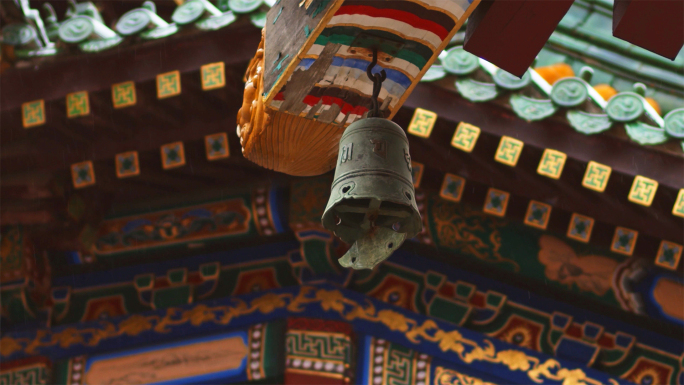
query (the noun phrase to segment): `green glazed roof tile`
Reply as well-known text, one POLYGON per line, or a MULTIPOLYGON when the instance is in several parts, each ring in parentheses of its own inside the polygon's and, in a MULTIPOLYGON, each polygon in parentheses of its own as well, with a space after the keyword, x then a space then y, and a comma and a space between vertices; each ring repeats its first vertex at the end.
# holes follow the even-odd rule
POLYGON ((638 72, 643 75, 649 77, 653 79, 662 81, 684 90, 684 76, 650 65, 643 63, 637 68, 638 72))
POLYGON ((606 71, 597 68, 593 68, 594 72, 590 83, 592 86, 600 84, 610 84, 615 80, 615 75, 606 71))
POLYGON ((581 4, 576 2, 570 8, 559 24, 558 23, 559 28, 568 29, 568 30, 573 29, 583 22, 590 13, 589 9, 585 6, 581 4))
POLYGON ((592 2, 597 3, 600 5, 604 6, 604 7, 612 9, 614 2, 614 0, 592 0, 592 2))
POLYGON ((540 67, 552 65, 558 63, 566 62, 568 58, 567 55, 553 51, 552 49, 544 47, 537 56, 536 67, 540 67))
POLYGON ((604 65, 609 66, 632 73, 636 76, 640 76, 684 90, 684 76, 640 61, 622 54, 581 40, 556 31, 550 37, 549 42, 552 46, 556 45, 588 58, 598 60, 604 65))
POLYGON ((571 37, 567 35, 554 31, 549 38, 548 43, 555 44, 568 49, 572 51, 579 52, 584 52, 590 45, 590 43, 577 39, 571 37))
POLYGON ((602 31, 595 30, 593 27, 584 25, 579 27, 574 30, 576 35, 586 38, 596 44, 605 47, 622 52, 629 50, 633 46, 625 40, 623 40, 613 37, 612 34, 607 34, 602 31))
POLYGON ((684 55, 681 54, 684 53, 684 50, 680 51, 680 54, 676 57, 674 61, 661 56, 654 53, 645 49, 634 45, 630 45, 630 47, 625 51, 629 54, 644 58, 645 59, 654 62, 654 64, 661 65, 675 71, 684 69, 684 55))
POLYGON ((642 65, 642 62, 625 56, 613 51, 612 51, 591 44, 584 53, 588 56, 624 70, 628 70, 632 72, 637 72, 642 65))
POLYGON ((596 44, 611 50, 615 50, 637 59, 642 60, 676 71, 684 70, 684 51, 673 61, 656 54, 618 38, 613 37, 612 30, 612 11, 613 3, 593 0, 577 0, 559 24, 557 29, 565 33, 587 39, 596 44))
POLYGON ((574 58, 570 58, 565 62, 571 66, 575 75, 578 75, 583 67, 587 66, 586 65, 583 61, 578 60, 574 58))
POLYGON ((577 30, 583 29, 592 34, 593 35, 601 35, 610 36, 612 27, 612 20, 610 15, 606 15, 595 11, 597 10, 592 10, 589 16, 578 26, 577 30))
POLYGON ((675 96, 671 94, 660 91, 656 89, 653 93, 652 97, 658 102, 663 112, 667 112, 684 106, 684 100, 675 96))
POLYGON ((631 91, 633 86, 634 81, 630 81, 625 79, 621 77, 616 77, 611 86, 617 90, 619 92, 627 91, 631 91))

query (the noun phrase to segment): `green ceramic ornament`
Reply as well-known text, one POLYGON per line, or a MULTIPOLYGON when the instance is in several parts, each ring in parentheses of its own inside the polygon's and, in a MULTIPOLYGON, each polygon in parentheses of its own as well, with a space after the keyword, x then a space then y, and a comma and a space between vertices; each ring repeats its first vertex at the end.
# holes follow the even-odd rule
POLYGON ((156 14, 156 5, 151 1, 145 1, 141 8, 131 10, 123 15, 118 21, 116 25, 116 31, 125 36, 135 35, 141 32, 141 37, 148 39, 154 39, 169 36, 177 31, 177 27, 168 23, 156 14))
POLYGON ((494 84, 480 82, 469 79, 462 79, 455 82, 455 84, 459 92, 465 99, 476 102, 482 102, 492 100, 498 96, 498 91, 496 85, 494 84))
POLYGON ((671 136, 677 138, 684 138, 684 108, 680 108, 671 111, 665 116, 664 121, 664 126, 667 133, 671 136))
POLYGON ((78 43, 81 50, 85 52, 97 52, 111 48, 121 43, 123 39, 115 32, 110 29, 100 22, 88 16, 80 15, 69 18, 60 25, 59 34, 61 40, 68 43, 78 43))
POLYGON ((587 85, 581 78, 565 78, 558 81, 552 86, 550 96, 552 101, 558 105, 566 108, 579 106, 581 104, 587 99, 588 95, 587 85))
POLYGON ((34 42, 38 38, 36 32, 34 28, 28 24, 20 23, 13 23, 5 26, 2 30, 3 39, 3 43, 8 45, 15 46, 22 46, 30 44, 34 42))
POLYGON ((639 121, 628 123, 625 124, 625 129, 630 138, 642 145, 655 145, 665 143, 668 139, 668 137, 663 129, 651 126, 639 121))
POLYGON ((84 52, 99 52, 113 47, 119 44, 123 41, 123 38, 117 35, 111 38, 87 41, 79 44, 79 48, 84 52))
POLYGON ((525 87, 530 83, 531 79, 529 72, 529 70, 525 72, 523 76, 519 78, 502 69, 499 69, 494 73, 493 78, 494 82, 500 87, 507 90, 517 90, 521 89, 525 87))
POLYGON ((556 112, 557 108, 551 100, 544 100, 534 99, 524 96, 516 94, 512 94, 510 100, 511 105, 516 115, 527 121, 534 121, 541 120, 553 115, 556 112))
MULTIPOLYGON (((207 11, 207 2, 203 0, 192 0, 183 4, 176 8, 172 15, 172 21, 179 25, 184 25, 192 23, 200 19, 207 11)), ((217 8, 210 4, 211 8, 216 10, 216 15, 220 15, 221 13, 217 8)))
POLYGON ((253 13, 250 16, 250 20, 254 26, 259 27, 257 28, 262 28, 264 27, 266 23, 267 13, 262 11, 257 12, 253 13))
POLYGON ((156 28, 145 31, 140 34, 140 37, 147 40, 157 39, 169 36, 174 34, 178 32, 178 27, 174 24, 168 24, 167 26, 161 27, 156 28))
POLYGON ((104 22, 99 11, 95 5, 90 1, 78 3, 74 0, 68 0, 69 6, 67 10, 66 15, 66 19, 81 15, 89 17, 103 24, 104 22))
POLYGON ((475 56, 467 52, 460 46, 454 47, 446 51, 446 55, 442 61, 443 67, 446 72, 462 76, 467 75, 475 71, 478 67, 478 58, 475 56))
POLYGON ((231 10, 236 13, 241 14, 249 13, 259 8, 263 2, 262 0, 228 0, 228 5, 231 10))
POLYGON ((445 77, 446 73, 443 67, 443 66, 433 64, 426 72, 420 81, 425 82, 429 82, 439 80, 445 77))
POLYGON ((46 26, 46 30, 48 38, 53 41, 59 38, 59 24, 56 13, 50 3, 44 3, 43 7, 45 11, 48 15, 45 19, 46 26))
POLYGON ((85 16, 75 16, 63 22, 59 30, 59 35, 61 40, 68 43, 79 43, 91 37, 95 32, 93 20, 85 16))
POLYGON ((644 102, 643 98, 638 94, 631 92, 623 92, 612 97, 608 102, 606 108, 606 112, 612 120, 620 122, 629 122, 637 119, 644 113, 645 109, 643 104, 644 102))
POLYGON ((30 8, 28 0, 19 0, 18 4, 23 14, 25 23, 9 24, 3 28, 3 42, 9 45, 15 46, 14 52, 17 57, 25 57, 53 55, 58 52, 56 46, 50 39, 42 19, 38 10, 30 8))
POLYGON ((148 11, 144 9, 133 9, 122 16, 117 22, 116 27, 117 32, 125 36, 136 34, 146 29, 152 21, 148 11))
POLYGON ((213 16, 199 21, 194 24, 198 29, 205 30, 216 30, 224 27, 230 24, 236 20, 236 16, 232 12, 228 11, 218 16, 213 16))
POLYGON ((566 116, 572 127, 579 132, 588 135, 600 133, 610 129, 613 123, 606 114, 591 114, 581 111, 571 110, 567 112, 566 116))

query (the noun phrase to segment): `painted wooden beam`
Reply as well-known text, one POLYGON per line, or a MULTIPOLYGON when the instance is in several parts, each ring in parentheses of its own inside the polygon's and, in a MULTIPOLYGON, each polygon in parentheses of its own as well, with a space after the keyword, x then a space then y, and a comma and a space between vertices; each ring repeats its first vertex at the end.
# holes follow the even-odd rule
MULTIPOLYGON (((464 176, 469 180, 542 202, 553 202, 558 200, 558 191, 564 191, 559 207, 570 212, 577 212, 621 226, 636 229, 642 233, 660 239, 682 239, 682 221, 670 214, 677 190, 681 184, 681 174, 675 171, 684 168, 684 159, 602 135, 585 136, 553 120, 525 122, 506 109, 491 104, 473 103, 464 100, 454 101, 449 91, 432 85, 419 84, 405 104, 405 109, 393 120, 403 127, 408 127, 414 108, 428 106, 440 117, 429 140, 413 140, 415 136, 409 136, 412 159, 425 164, 425 167, 464 176), (648 210, 628 201, 627 196, 634 176, 639 173, 650 175, 661 183, 655 203, 648 210), (612 166, 614 175, 605 193, 597 194, 580 185, 588 163, 591 159, 612 166), (558 182, 535 173, 544 148, 555 149, 566 153, 569 159, 558 182), (515 137, 526 145, 515 168, 495 162, 493 158, 500 140, 503 135, 515 137), (470 154, 449 146, 457 124, 461 120, 482 129, 475 147, 470 154), (634 159, 648 159, 637 166, 634 159)), ((430 176, 426 172, 420 188, 426 188, 430 176)))
POLYGON ((684 45, 684 1, 680 0, 616 0, 614 4, 613 21, 613 35, 624 40, 662 56, 674 60, 684 45))
POLYGON ((572 4, 574 0, 558 0, 548 1, 526 0, 483 0, 479 6, 473 12, 468 21, 464 46, 465 50, 494 64, 514 75, 521 76, 532 64, 537 55, 572 4))

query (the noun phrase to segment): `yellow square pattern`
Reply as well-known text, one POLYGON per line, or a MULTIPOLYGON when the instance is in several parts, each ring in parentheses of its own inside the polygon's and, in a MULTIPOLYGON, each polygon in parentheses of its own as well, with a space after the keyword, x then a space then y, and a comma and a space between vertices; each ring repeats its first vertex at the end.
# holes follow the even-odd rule
POLYGON ((89 98, 87 91, 82 91, 78 92, 72 93, 67 94, 66 99, 67 117, 71 118, 88 115, 90 113, 89 98))
POLYGON ((24 128, 28 128, 41 125, 46 122, 45 107, 44 101, 43 99, 25 103, 22 104, 22 123, 24 128))
POLYGON ((683 217, 684 217, 684 189, 680 189, 677 198, 673 207, 672 214, 676 216, 683 217))
POLYGON ((169 72, 157 75, 156 79, 157 89, 157 93, 158 99, 166 98, 178 95, 181 93, 181 87, 180 74, 178 70, 169 72))
POLYGON ((608 183, 612 170, 609 166, 592 161, 591 160, 588 164, 583 178, 582 185, 586 188, 599 192, 604 192, 608 183))
POLYGON ((201 66, 201 70, 202 90, 211 90, 219 88, 224 87, 226 83, 225 76, 225 67, 224 62, 219 62, 215 63, 212 63, 201 66))
POLYGON ((543 154, 537 169, 537 173, 548 177, 554 179, 559 179, 562 173, 567 157, 565 153, 551 149, 546 149, 543 154))
POLYGON ((125 82, 112 85, 112 96, 113 104, 114 108, 121 108, 133 105, 135 105, 137 101, 136 94, 135 84, 132 80, 127 82, 125 82))
POLYGON ((652 203, 659 185, 657 181, 638 175, 637 175, 634 180, 628 196, 629 201, 645 206, 650 206, 652 203))
POLYGON ((663 240, 661 241, 655 263, 659 266, 672 270, 676 270, 682 255, 682 251, 684 248, 684 246, 671 242, 663 240))
POLYGON ((474 148, 481 132, 480 128, 470 124, 461 121, 457 127, 451 142, 452 146, 461 150, 465 152, 471 152, 474 148))
POLYGON ((501 139, 494 158, 496 161, 513 167, 517 164, 521 153, 524 146, 523 142, 514 138, 506 136, 503 136, 501 139))
POLYGON ((416 108, 410 124, 407 131, 411 134, 417 136, 425 138, 429 138, 430 134, 434 127, 437 118, 437 114, 431 111, 425 110, 420 108, 416 108))

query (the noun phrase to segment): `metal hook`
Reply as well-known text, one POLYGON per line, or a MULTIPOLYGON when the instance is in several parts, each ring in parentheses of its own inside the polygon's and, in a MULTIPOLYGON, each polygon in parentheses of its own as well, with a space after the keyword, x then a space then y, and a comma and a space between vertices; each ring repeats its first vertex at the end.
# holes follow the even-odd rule
POLYGON ((373 82, 373 90, 372 99, 373 109, 368 113, 368 117, 377 117, 380 115, 379 111, 379 107, 378 98, 382 87, 382 83, 386 78, 386 72, 383 68, 379 73, 373 74, 372 72, 373 68, 377 65, 378 55, 378 49, 373 47, 373 56, 372 60, 370 64, 367 68, 367 75, 369 79, 373 82))

